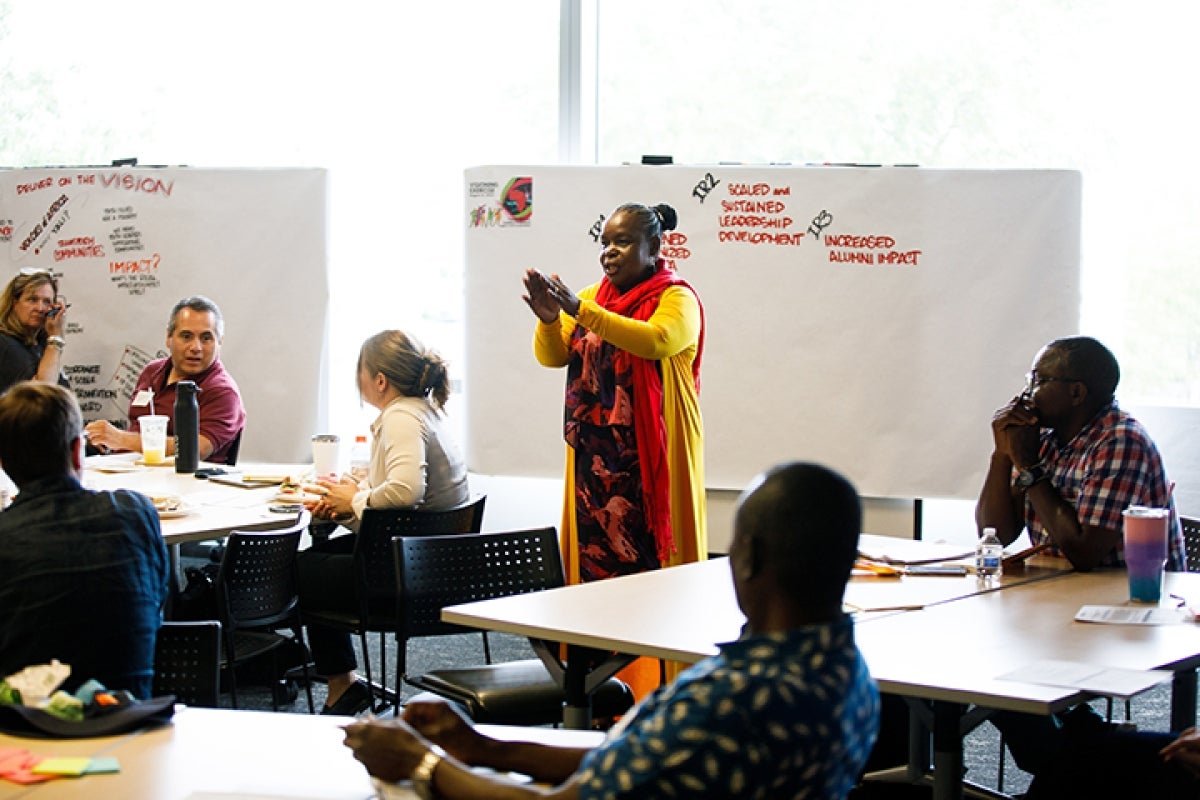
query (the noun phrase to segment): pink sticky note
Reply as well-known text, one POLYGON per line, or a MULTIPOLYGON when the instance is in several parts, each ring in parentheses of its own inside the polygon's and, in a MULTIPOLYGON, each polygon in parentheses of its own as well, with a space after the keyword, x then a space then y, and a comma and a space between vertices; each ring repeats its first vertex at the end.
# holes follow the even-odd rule
POLYGON ((44 759, 40 756, 33 755, 26 750, 16 748, 6 748, 0 759, 0 777, 14 783, 23 784, 29 784, 42 782, 54 779, 57 775, 43 774, 34 774, 31 770, 44 759))

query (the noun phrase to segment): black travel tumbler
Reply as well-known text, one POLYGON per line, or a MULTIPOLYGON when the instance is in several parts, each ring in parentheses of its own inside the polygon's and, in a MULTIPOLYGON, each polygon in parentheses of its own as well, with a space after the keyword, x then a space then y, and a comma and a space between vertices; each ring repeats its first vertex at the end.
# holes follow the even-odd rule
POLYGON ((179 381, 176 386, 176 397, 174 409, 175 455, 175 472, 180 473, 194 473, 198 466, 198 403, 196 395, 200 390, 193 381, 179 381))

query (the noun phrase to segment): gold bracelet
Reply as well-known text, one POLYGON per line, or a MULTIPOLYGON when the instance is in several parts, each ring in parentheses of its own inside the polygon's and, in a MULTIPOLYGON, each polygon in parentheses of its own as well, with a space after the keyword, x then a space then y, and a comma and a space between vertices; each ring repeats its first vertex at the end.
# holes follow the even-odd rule
POLYGON ((412 772, 410 776, 414 790, 421 800, 436 800, 437 795, 433 784, 434 772, 445 756, 445 751, 437 745, 432 745, 412 772))

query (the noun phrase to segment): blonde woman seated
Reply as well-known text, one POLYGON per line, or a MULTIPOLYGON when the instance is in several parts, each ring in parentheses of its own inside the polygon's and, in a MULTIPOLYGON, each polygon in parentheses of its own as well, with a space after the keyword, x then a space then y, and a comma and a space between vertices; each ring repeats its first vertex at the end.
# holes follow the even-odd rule
MULTIPOLYGON (((437 353, 426 349, 410 335, 395 330, 382 332, 367 339, 361 347, 357 367, 357 380, 361 399, 381 412, 371 427, 372 437, 368 475, 359 483, 346 476, 337 481, 320 480, 326 495, 308 505, 316 518, 332 520, 356 531, 365 508, 424 508, 434 510, 453 508, 469 499, 466 466, 445 425, 444 408, 450 394, 447 366, 437 353)), ((298 559, 301 609, 340 610, 357 612, 352 559, 354 536, 337 536, 300 554, 298 559)), ((370 688, 356 676, 356 657, 349 633, 310 624, 309 633, 316 671, 328 679, 328 694, 323 714, 354 715, 370 707, 370 688)))

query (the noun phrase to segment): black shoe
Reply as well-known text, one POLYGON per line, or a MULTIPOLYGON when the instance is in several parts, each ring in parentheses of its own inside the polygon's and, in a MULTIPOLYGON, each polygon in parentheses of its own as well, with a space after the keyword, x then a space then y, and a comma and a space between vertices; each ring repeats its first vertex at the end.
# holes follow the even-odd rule
POLYGON ((355 716, 370 708, 372 703, 372 695, 370 689, 364 681, 358 680, 347 689, 332 705, 328 704, 324 705, 321 712, 322 715, 355 716))

